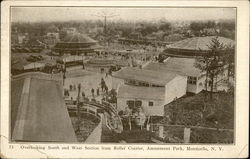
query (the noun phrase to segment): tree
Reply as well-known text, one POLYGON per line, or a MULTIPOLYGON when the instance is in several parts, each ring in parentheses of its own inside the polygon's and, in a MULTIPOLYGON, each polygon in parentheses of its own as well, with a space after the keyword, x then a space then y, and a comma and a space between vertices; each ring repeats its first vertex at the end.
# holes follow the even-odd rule
POLYGON ((205 73, 206 76, 205 83, 205 89, 207 92, 207 85, 208 77, 209 61, 210 63, 209 58, 210 57, 206 54, 204 54, 204 55, 200 57, 196 57, 196 60, 194 66, 199 69, 200 69, 203 74, 205 71, 206 75, 205 73))
POLYGON ((147 25, 141 29, 141 33, 144 37, 145 36, 157 31, 157 27, 153 25, 147 25))
POLYGON ((191 22, 190 25, 190 29, 194 31, 199 31, 204 28, 204 25, 200 22, 191 22))
POLYGON ((205 86, 206 84, 206 91, 207 89, 207 82, 209 78, 210 82, 209 81, 210 88, 210 100, 212 100, 213 91, 214 87, 214 81, 217 77, 218 75, 224 71, 225 62, 223 62, 224 57, 225 53, 225 46, 221 43, 219 42, 218 37, 214 37, 216 38, 213 38, 210 45, 208 46, 209 50, 208 52, 203 54, 203 56, 197 58, 195 63, 195 67, 199 68, 201 71, 202 72, 206 72, 206 81, 205 86))
POLYGON ((210 21, 194 21, 190 23, 190 28, 194 33, 195 34, 198 36, 200 36, 204 33, 204 29, 209 28, 214 29, 216 25, 215 21, 208 20, 210 21))
POLYGON ((167 22, 165 22, 161 24, 160 23, 159 30, 165 31, 163 32, 171 30, 171 23, 167 22))
POLYGON ((235 71, 234 67, 235 63, 235 47, 233 46, 226 46, 224 51, 223 60, 224 63, 227 67, 228 71, 227 74, 228 72, 227 78, 229 84, 229 81, 230 77, 234 78, 235 71))

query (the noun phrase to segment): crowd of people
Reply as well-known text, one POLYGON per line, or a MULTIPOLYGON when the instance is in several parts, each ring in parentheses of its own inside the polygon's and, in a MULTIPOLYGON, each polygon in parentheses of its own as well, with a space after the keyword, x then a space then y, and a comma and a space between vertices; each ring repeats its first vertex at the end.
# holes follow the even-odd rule
MULTIPOLYGON (((101 77, 100 87, 96 86, 98 87, 96 89, 92 88, 91 88, 90 92, 91 96, 86 96, 85 92, 82 89, 81 91, 81 86, 79 83, 78 87, 80 87, 80 92, 78 93, 82 96, 79 98, 84 99, 88 98, 92 99, 96 99, 94 98, 101 96, 99 95, 103 95, 103 96, 102 100, 103 99, 105 94, 108 94, 108 90, 109 90, 107 85, 104 79, 102 78, 101 77)), ((77 91, 77 87, 76 84, 70 84, 68 89, 64 89, 64 96, 66 97, 70 97, 71 100, 73 100, 73 97, 71 92, 73 92, 77 91)), ((77 96, 74 98, 77 99, 77 96)))
POLYGON ((141 131, 144 127, 146 123, 146 118, 147 120, 145 113, 144 113, 142 108, 140 107, 133 109, 132 109, 128 107, 127 108, 126 106, 125 111, 120 111, 119 114, 122 120, 123 125, 124 129, 131 130, 140 129, 141 131))

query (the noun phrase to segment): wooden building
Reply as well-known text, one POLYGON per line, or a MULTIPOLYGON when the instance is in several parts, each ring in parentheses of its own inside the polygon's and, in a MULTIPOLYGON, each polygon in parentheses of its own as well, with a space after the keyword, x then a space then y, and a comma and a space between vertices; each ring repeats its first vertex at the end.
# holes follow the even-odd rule
POLYGON ((185 76, 187 76, 187 92, 194 93, 198 93, 205 88, 205 75, 199 69, 194 66, 195 62, 195 59, 193 58, 182 58, 168 57, 170 58, 166 59, 164 63, 160 63, 154 62, 149 63, 142 69, 154 71, 158 71, 162 73, 163 74, 171 72, 174 73, 185 76))
MULTIPOLYGON (((206 85, 206 77, 205 72, 201 72, 201 70, 195 67, 195 63, 196 59, 194 58, 186 58, 168 57, 165 61, 164 63, 151 62, 144 66, 143 69, 148 70, 161 72, 163 74, 171 72, 177 74, 182 75, 187 77, 187 92, 196 94, 200 92, 205 89, 206 85)), ((214 91, 220 91, 228 88, 216 87, 220 85, 221 85, 224 79, 227 79, 227 69, 225 69, 225 71, 214 80, 214 82, 215 86, 214 91)), ((209 90, 209 82, 207 82, 207 87, 209 90)))
POLYGON ((156 71, 147 70, 134 68, 124 68, 114 74, 112 80, 112 86, 114 90, 116 88, 118 93, 117 98, 117 105, 118 111, 123 110, 132 102, 136 103, 138 100, 139 104, 146 115, 155 116, 164 116, 164 105, 169 103, 173 101, 174 99, 179 98, 186 94, 187 82, 187 77, 169 72, 164 74, 160 72, 156 71))
MULTIPOLYGON (((216 36, 206 36, 204 37, 198 37, 188 38, 174 43, 169 45, 167 45, 167 49, 165 49, 159 56, 161 57, 158 59, 162 59, 162 61, 168 57, 191 57, 200 56, 205 53, 207 53, 210 49, 209 50, 209 46, 212 42, 212 39, 216 38, 216 36)), ((234 44, 234 40, 222 37, 218 37, 219 42, 223 44, 224 45, 229 45, 233 46, 234 44)))

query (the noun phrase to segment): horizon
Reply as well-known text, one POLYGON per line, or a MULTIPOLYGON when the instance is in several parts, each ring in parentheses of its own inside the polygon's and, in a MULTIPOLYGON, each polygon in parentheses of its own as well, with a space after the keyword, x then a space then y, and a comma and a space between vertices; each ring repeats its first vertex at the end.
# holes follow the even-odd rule
POLYGON ((11 22, 27 22, 31 23, 48 22, 59 22, 82 21, 94 20, 93 21, 103 20, 105 15, 109 17, 107 21, 115 22, 119 21, 132 22, 143 22, 141 21, 149 22, 170 21, 168 22, 184 21, 208 21, 231 20, 236 20, 236 8, 205 8, 206 10, 204 13, 204 8, 131 8, 95 7, 13 7, 11 10, 11 22), (185 14, 188 12, 189 14, 185 14))

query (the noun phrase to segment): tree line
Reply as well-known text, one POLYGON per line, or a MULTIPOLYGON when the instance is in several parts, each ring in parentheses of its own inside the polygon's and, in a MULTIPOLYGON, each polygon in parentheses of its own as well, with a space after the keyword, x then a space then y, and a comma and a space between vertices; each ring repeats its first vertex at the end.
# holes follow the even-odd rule
MULTIPOLYGON (((140 33, 142 36, 146 36, 150 35, 155 32, 161 32, 166 35, 173 34, 182 34, 186 36, 190 36, 190 31, 193 36, 206 36, 212 34, 220 36, 228 37, 229 38, 234 39, 235 29, 235 22, 231 20, 222 20, 217 22, 213 21, 195 21, 187 22, 182 25, 176 26, 175 22, 166 21, 150 22, 143 21, 133 22, 118 20, 120 21, 108 21, 107 26, 107 32, 108 36, 113 36, 118 34, 125 37, 134 32, 140 33)), ((83 21, 78 21, 56 22, 41 22, 31 23, 25 22, 27 23, 16 22, 11 25, 13 32, 16 28, 20 34, 27 33, 33 36, 42 36, 49 32, 57 32, 61 30, 66 27, 72 27, 76 28, 80 32, 87 33, 94 28, 104 28, 103 20, 87 20, 83 21)), ((99 32, 100 35, 104 32, 99 32)))

